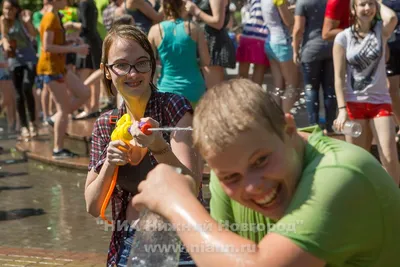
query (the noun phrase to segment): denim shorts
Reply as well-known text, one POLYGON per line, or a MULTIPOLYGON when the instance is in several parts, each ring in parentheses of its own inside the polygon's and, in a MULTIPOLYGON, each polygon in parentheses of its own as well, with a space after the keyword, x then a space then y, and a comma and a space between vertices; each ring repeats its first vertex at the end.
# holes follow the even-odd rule
MULTIPOLYGON (((119 254, 119 260, 117 264, 118 267, 127 267, 128 261, 129 259, 133 241, 136 230, 133 228, 129 226, 124 237, 124 239, 121 245, 121 246, 119 254)), ((190 256, 186 251, 186 250, 182 249, 182 251, 180 255, 180 261, 179 266, 193 267, 197 267, 196 266, 190 256)))
POLYGON ((0 80, 10 80, 11 78, 8 71, 4 69, 0 69, 0 80))
POLYGON ((293 60, 293 51, 292 47, 290 43, 286 44, 282 44, 276 43, 265 42, 265 51, 269 59, 271 59, 275 60, 279 62, 285 62, 291 60, 293 60))

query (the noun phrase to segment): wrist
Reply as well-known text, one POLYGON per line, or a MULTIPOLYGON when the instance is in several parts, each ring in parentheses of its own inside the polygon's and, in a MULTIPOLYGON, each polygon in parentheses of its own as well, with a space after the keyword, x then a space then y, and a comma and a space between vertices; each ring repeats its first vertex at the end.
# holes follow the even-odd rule
POLYGON ((194 16, 198 17, 200 15, 201 11, 201 9, 197 7, 195 8, 193 14, 194 12, 194 16))
POLYGON ((156 138, 154 142, 150 145, 149 144, 148 148, 152 153, 154 155, 160 154, 164 154, 170 150, 170 147, 168 143, 164 140, 162 136, 157 138, 156 138))

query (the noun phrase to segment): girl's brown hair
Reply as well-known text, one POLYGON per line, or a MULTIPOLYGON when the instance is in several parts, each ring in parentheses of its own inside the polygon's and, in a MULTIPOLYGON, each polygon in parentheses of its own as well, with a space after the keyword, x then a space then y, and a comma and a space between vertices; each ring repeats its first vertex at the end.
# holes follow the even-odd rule
POLYGON ((164 0, 163 3, 163 8, 165 17, 172 17, 173 19, 177 19, 181 17, 181 12, 183 4, 183 1, 181 0, 164 0))
MULTIPOLYGON (((115 25, 110 31, 105 38, 103 42, 102 51, 102 57, 101 62, 104 66, 103 73, 103 80, 105 84, 109 94, 113 95, 112 84, 112 80, 107 79, 106 74, 106 66, 108 62, 108 56, 111 46, 117 38, 121 39, 132 40, 138 43, 146 52, 150 57, 152 71, 151 74, 151 80, 153 80, 156 68, 156 61, 154 53, 150 43, 147 38, 146 34, 136 27, 132 25, 115 25)), ((155 85, 151 81, 150 83, 151 89, 156 89, 155 85)))
MULTIPOLYGON (((350 16, 350 20, 352 23, 354 27, 351 27, 351 31, 356 40, 359 38, 361 39, 361 37, 358 31, 360 27, 360 26, 356 12, 356 5, 358 0, 351 0, 350 3, 350 7, 351 11, 350 16)), ((370 30, 372 30, 375 26, 378 21, 381 20, 379 5, 379 3, 375 0, 376 8, 376 12, 375 16, 372 21, 370 30)))

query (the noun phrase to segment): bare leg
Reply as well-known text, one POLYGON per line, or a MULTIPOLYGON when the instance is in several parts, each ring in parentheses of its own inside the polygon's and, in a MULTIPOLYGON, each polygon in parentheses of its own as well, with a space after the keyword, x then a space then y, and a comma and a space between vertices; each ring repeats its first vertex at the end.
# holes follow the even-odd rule
POLYGON ((54 125, 54 150, 57 151, 63 149, 64 143, 64 138, 68 122, 68 115, 70 112, 70 105, 69 100, 66 83, 62 82, 55 81, 51 81, 47 86, 49 90, 52 94, 54 99, 57 111, 53 117, 54 125))
POLYGON ((368 120, 354 120, 354 121, 359 123, 360 124, 362 128, 362 132, 360 136, 356 138, 346 135, 345 137, 346 141, 353 144, 363 148, 369 152, 370 152, 371 145, 373 136, 372 133, 368 120))
POLYGON ((11 80, 1 80, 0 83, 0 88, 2 89, 3 97, 3 103, 4 107, 6 110, 8 127, 8 131, 12 131, 17 129, 13 128, 16 126, 16 106, 15 91, 13 87, 14 86, 11 80))
POLYGON ((258 64, 254 64, 254 70, 252 78, 253 82, 254 82, 260 85, 261 86, 263 84, 265 72, 266 72, 267 67, 266 65, 258 64))
POLYGON ((294 64, 292 60, 287 61, 278 63, 280 64, 280 69, 284 78, 286 85, 286 87, 284 97, 282 103, 282 108, 285 113, 289 113, 292 108, 294 104, 297 100, 299 95, 299 71, 298 67, 294 64))
POLYGON ((277 105, 282 106, 282 95, 280 95, 284 92, 285 84, 278 61, 271 59, 270 58, 271 72, 273 80, 273 84, 274 88, 272 90, 268 90, 272 93, 274 100, 279 104, 277 105))
POLYGON ((240 62, 239 65, 239 69, 238 76, 241 78, 246 78, 246 80, 249 76, 249 73, 250 63, 244 62, 240 62))
POLYGON ((400 169, 397 148, 395 140, 395 125, 392 117, 380 117, 374 118, 371 122, 371 127, 376 141, 378 146, 380 158, 383 166, 386 170, 391 176, 394 180, 397 185, 399 185, 400 175, 400 169))
POLYGON ((79 79, 80 78, 71 71, 68 71, 65 77, 66 84, 68 89, 72 94, 74 96, 70 104, 70 113, 71 113, 76 110, 86 102, 90 96, 89 88, 83 84, 83 82, 79 79))
POLYGON ((388 77, 390 86, 389 88, 392 101, 392 106, 396 121, 398 126, 400 123, 400 75, 398 75, 396 76, 388 77))

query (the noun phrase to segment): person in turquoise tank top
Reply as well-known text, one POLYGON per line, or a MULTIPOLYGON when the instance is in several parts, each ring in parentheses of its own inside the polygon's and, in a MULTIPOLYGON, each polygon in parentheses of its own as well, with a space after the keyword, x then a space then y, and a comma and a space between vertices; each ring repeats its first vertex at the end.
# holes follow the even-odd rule
POLYGON ((184 8, 184 2, 181 0, 163 0, 163 8, 166 20, 153 26, 150 30, 148 38, 153 47, 154 51, 157 51, 162 66, 161 73, 158 83, 158 89, 162 92, 169 92, 181 95, 188 99, 194 106, 202 96, 206 89, 206 83, 202 74, 207 78, 209 71, 208 66, 210 58, 204 34, 202 30, 196 25, 189 21, 184 20, 187 14, 184 8), (200 66, 197 58, 197 52, 200 57, 200 66))

